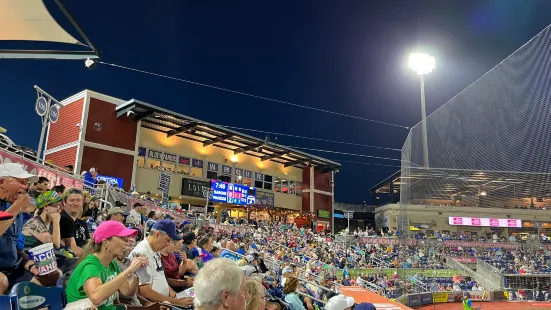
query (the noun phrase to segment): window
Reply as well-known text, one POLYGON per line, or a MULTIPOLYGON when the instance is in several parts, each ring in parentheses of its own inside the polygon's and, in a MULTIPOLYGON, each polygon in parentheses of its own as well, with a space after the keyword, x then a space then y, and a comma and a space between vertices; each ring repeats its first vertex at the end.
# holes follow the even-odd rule
POLYGON ((207 173, 206 177, 209 179, 213 180, 217 180, 218 176, 218 173, 213 171, 207 171, 207 173))
POLYGON ((267 190, 272 190, 272 183, 268 183, 266 182, 265 181, 264 186, 263 188, 267 190))
POLYGON ((264 186, 263 188, 268 190, 272 190, 272 185, 273 177, 268 175, 264 175, 264 186))
POLYGON ((188 166, 181 165, 177 165, 177 168, 176 173, 181 174, 189 175, 190 173, 190 167, 188 166))
POLYGON ((162 171, 171 172, 175 172, 176 170, 176 164, 169 162, 167 162, 163 161, 161 167, 162 167, 162 171))
POLYGON ((241 184, 251 187, 253 187, 253 180, 248 178, 243 178, 243 183, 241 184))
POLYGON ((298 196, 302 196, 302 182, 297 181, 296 184, 296 195, 298 196))
POLYGON ((296 191, 296 185, 295 181, 288 181, 289 187, 288 194, 295 195, 296 191))
POLYGON ((261 181, 255 180, 255 184, 254 187, 259 188, 263 188, 263 181, 261 181))
POLYGON ((137 162, 137 167, 139 168, 143 168, 145 165, 145 157, 138 157, 137 162))
POLYGON ((282 178, 281 183, 281 192, 287 194, 289 193, 289 187, 288 187, 289 185, 287 180, 283 180, 282 178))
POLYGON ((278 192, 282 192, 282 180, 280 178, 276 177, 275 180, 274 184, 275 188, 274 186, 274 191, 278 192))
POLYGON ((161 170, 161 161, 156 159, 149 159, 149 157, 146 161, 146 168, 153 169, 161 170))
POLYGON ((191 167, 191 176, 198 177, 203 177, 203 168, 191 167))

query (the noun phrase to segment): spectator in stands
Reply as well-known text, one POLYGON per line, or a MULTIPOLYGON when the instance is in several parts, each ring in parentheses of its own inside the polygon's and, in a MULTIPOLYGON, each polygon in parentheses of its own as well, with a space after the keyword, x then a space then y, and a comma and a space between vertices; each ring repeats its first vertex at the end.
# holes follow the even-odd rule
POLYGON ((60 213, 63 196, 54 191, 48 191, 38 196, 36 200, 37 212, 36 216, 27 221, 23 227, 22 232, 24 239, 24 246, 27 248, 32 248, 45 243, 53 243, 54 248, 60 248, 60 213))
POLYGON ((201 256, 203 263, 205 263, 213 259, 214 259, 214 255, 212 254, 214 239, 212 235, 208 235, 204 237, 203 237, 197 244, 199 248, 201 248, 202 255, 201 256))
POLYGON ((76 235, 76 225, 75 221, 78 215, 82 213, 83 199, 83 195, 82 191, 75 189, 70 189, 64 198, 63 203, 64 207, 61 213, 60 227, 61 231, 61 237, 62 245, 66 247, 74 253, 75 255, 80 257, 82 254, 82 248, 78 246, 75 239, 76 235))
POLYGON ((164 267, 159 252, 166 247, 169 242, 174 241, 178 241, 182 239, 176 232, 176 227, 173 221, 169 220, 159 220, 154 223, 147 238, 138 243, 136 247, 131 252, 130 256, 136 253, 145 255, 150 263, 144 274, 140 274, 140 284, 139 291, 141 295, 149 300, 156 302, 160 302, 167 301, 173 304, 186 307, 190 306, 193 302, 193 298, 187 298, 177 299, 175 291, 170 288, 164 273, 164 267))
POLYGON ((91 196, 90 201, 88 205, 88 210, 84 211, 83 214, 84 217, 90 217, 94 220, 92 221, 96 221, 99 213, 99 201, 98 201, 96 196, 91 196))
POLYGON ((133 207, 130 211, 126 219, 126 223, 132 225, 132 226, 137 228, 142 229, 142 221, 141 210, 143 206, 141 203, 137 202, 135 203, 134 203, 133 207))
POLYGON ((162 263, 164 267, 164 273, 168 283, 171 288, 177 292, 179 292, 193 285, 193 280, 189 277, 184 276, 186 269, 187 260, 184 252, 182 257, 181 255, 181 263, 179 263, 174 253, 175 252, 182 247, 182 240, 177 241, 171 240, 166 247, 161 250, 159 254, 161 255, 162 263))
POLYGON ((246 310, 265 310, 266 303, 265 301, 266 291, 264 287, 258 279, 252 278, 248 278, 246 281, 246 292, 247 296, 246 303, 246 310))
MULTIPOLYGON (((4 294, 10 287, 17 283, 25 281, 30 281, 33 277, 38 275, 38 270, 34 265, 34 261, 28 259, 27 255, 22 250, 18 250, 17 244, 23 225, 21 212, 30 212, 35 207, 30 204, 29 196, 24 193, 28 183, 35 183, 39 179, 34 175, 30 174, 25 171, 20 164, 12 163, 5 163, 0 165, 0 211, 5 212, 13 216, 13 217, 0 222, 0 294, 4 294)), ((35 280, 40 283, 46 285, 50 284, 48 280, 55 280, 48 277, 44 277, 39 280, 38 276, 35 280)))
POLYGON ((135 272, 139 269, 147 266, 148 262, 145 256, 135 256, 128 267, 123 272, 118 265, 116 258, 126 251, 137 233, 137 231, 125 228, 121 223, 114 221, 104 221, 97 229, 84 250, 77 266, 70 278, 66 290, 68 303, 88 298, 96 307, 101 305, 100 309, 115 310, 113 303, 119 291, 124 296, 134 295, 138 286, 138 281, 135 272))
POLYGON ((82 213, 80 210, 79 212, 75 218, 75 241, 78 247, 79 247, 83 248, 88 242, 90 238, 90 234, 89 232, 87 223, 82 219, 82 213))
POLYGON ((97 177, 99 172, 100 171, 93 167, 89 169, 89 171, 84 173, 84 186, 94 189, 98 183, 98 181, 97 177))
POLYGON ((343 295, 338 295, 330 298, 325 306, 325 310, 340 310, 351 309, 355 302, 353 297, 346 297, 343 295))
POLYGON ((304 298, 304 302, 306 305, 306 309, 304 306, 297 293, 296 293, 298 285, 298 279, 293 276, 286 279, 283 291, 285 295, 285 301, 290 304, 293 310, 314 310, 311 298, 304 298))
POLYGON ((200 270, 194 282, 194 288, 195 296, 194 303, 196 310, 245 310, 246 301, 247 297, 246 292, 246 281, 242 271, 237 266, 234 261, 228 259, 221 258, 212 260, 206 264, 204 268, 200 270))
POLYGON ((126 216, 129 214, 122 209, 123 208, 117 207, 113 207, 108 210, 106 220, 108 221, 110 220, 114 220, 120 222, 120 223, 124 223, 125 217, 126 216))
POLYGON ((74 168, 73 165, 67 165, 63 168, 65 168, 65 171, 71 174, 75 173, 74 172, 74 168))
POLYGON ((43 193, 49 190, 49 180, 45 177, 39 177, 38 182, 34 183, 33 187, 29 190, 33 190, 43 193))
POLYGON ((64 185, 60 184, 62 185, 57 185, 51 188, 52 191, 56 191, 57 193, 62 194, 64 193, 66 189, 64 185))

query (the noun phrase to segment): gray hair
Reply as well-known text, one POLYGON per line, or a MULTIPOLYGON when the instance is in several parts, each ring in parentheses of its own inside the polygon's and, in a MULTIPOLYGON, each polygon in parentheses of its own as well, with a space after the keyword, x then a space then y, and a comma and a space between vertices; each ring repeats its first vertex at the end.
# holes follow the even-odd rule
POLYGON ((238 267, 234 261, 224 258, 218 258, 212 260, 205 264, 203 268, 199 270, 193 285, 195 294, 194 303, 194 307, 215 308, 222 304, 222 295, 224 291, 229 292, 232 296, 239 292, 244 276, 243 271, 238 267))

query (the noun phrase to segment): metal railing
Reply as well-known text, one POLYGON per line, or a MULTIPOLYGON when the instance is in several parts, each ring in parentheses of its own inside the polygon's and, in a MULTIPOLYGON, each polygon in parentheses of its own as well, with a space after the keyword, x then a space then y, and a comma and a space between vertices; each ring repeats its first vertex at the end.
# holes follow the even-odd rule
POLYGON ((459 270, 464 276, 468 276, 474 279, 476 279, 477 282, 482 283, 485 288, 492 290, 497 290, 500 288, 495 288, 493 282, 489 280, 488 280, 482 275, 480 275, 476 272, 469 268, 463 264, 450 257, 446 257, 446 264, 452 269, 459 270))
POLYGON ((504 279, 501 270, 498 269, 484 261, 478 258, 477 263, 477 271, 476 273, 492 283, 492 287, 496 289, 502 289, 504 284, 504 279))

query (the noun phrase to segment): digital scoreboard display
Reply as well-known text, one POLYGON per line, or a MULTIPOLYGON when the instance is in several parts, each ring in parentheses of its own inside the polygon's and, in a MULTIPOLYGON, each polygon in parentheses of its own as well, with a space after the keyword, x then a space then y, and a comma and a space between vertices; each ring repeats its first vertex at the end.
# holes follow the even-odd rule
POLYGON ((221 181, 211 180, 212 197, 211 200, 213 201, 233 204, 244 205, 250 205, 255 204, 256 196, 256 188, 250 187, 243 185, 223 182, 221 181))
POLYGON ((508 219, 486 218, 459 217, 449 217, 449 225, 458 226, 469 226, 492 227, 507 227, 522 228, 522 221, 519 219, 508 219))

